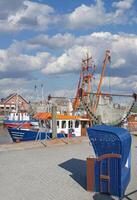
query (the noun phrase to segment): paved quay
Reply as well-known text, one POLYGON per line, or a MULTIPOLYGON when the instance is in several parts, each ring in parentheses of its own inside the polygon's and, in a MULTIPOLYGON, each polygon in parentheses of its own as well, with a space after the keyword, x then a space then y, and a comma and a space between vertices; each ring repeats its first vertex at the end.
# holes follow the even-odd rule
MULTIPOLYGON (((31 144, 29 148, 27 143, 0 145, 0 199, 3 200, 93 200, 111 200, 118 199, 113 197, 109 196, 92 193, 86 191, 86 157, 93 155, 88 139, 85 139, 80 142, 78 142, 61 145, 54 144, 45 146, 41 144, 31 144)), ((128 188, 126 192, 127 196, 123 200, 129 199, 130 200, 137 200, 137 136, 132 136, 133 140, 132 145, 132 178, 128 188)))

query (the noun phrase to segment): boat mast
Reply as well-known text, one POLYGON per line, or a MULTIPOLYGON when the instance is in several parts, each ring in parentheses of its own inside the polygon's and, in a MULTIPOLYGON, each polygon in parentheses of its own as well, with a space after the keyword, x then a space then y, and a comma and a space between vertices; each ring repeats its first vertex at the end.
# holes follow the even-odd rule
POLYGON ((41 84, 41 94, 42 98, 41 100, 41 104, 43 107, 44 99, 43 86, 43 84, 41 84))
POLYGON ((103 63, 102 70, 99 83, 98 86, 96 94, 96 98, 93 108, 93 112, 95 113, 96 112, 100 97, 101 92, 101 88, 103 80, 106 67, 107 63, 110 62, 110 51, 108 50, 106 50, 105 57, 103 63))
POLYGON ((77 89, 76 96, 73 103, 73 111, 76 112, 78 110, 80 106, 80 102, 83 100, 87 103, 91 102, 90 101, 91 84, 91 80, 92 82, 94 71, 95 73, 96 66, 92 64, 93 62, 92 57, 88 57, 90 56, 87 54, 87 58, 83 60, 82 61, 82 68, 80 74, 79 81, 77 89))

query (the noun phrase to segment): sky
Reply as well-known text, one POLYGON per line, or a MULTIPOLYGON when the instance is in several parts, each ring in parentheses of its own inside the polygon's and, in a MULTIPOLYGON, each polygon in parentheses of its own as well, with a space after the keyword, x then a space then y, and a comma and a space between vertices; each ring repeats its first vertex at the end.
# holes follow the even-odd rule
POLYGON ((63 96, 74 97, 78 82, 82 59, 85 58, 87 53, 91 55, 97 67, 94 79, 95 91, 97 86, 99 79, 103 61, 106 49, 109 49, 111 53, 111 63, 106 67, 105 76, 103 80, 102 91, 107 92, 111 87, 111 92, 130 94, 137 91, 137 0, 113 0, 115 1, 107 0, 55 0, 0 0, 0 98, 3 98, 14 92, 18 93, 29 100, 35 99, 37 95, 41 97, 41 88, 43 87, 45 99, 50 94, 53 96, 63 96), (35 90, 36 85, 37 91, 35 90))

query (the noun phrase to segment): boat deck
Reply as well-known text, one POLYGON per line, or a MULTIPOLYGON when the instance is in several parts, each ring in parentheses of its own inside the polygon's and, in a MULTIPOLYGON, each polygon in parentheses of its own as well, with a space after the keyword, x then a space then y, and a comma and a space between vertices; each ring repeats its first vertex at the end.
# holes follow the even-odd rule
MULTIPOLYGON (((8 144, 0 145, 0 193, 3 200, 93 200, 113 200, 118 198, 97 194, 86 191, 86 158, 93 154, 91 150, 91 146, 89 144, 89 140, 85 137, 76 141, 76 138, 72 143, 71 139, 68 144, 63 141, 59 143, 58 141, 54 140, 54 143, 47 144, 47 147, 39 142, 26 142, 14 144, 8 144)), ((132 178, 128 188, 126 192, 127 196, 123 200, 129 199, 136 200, 137 198, 137 180, 136 176, 137 172, 137 136, 132 136, 133 140, 132 145, 132 178)))

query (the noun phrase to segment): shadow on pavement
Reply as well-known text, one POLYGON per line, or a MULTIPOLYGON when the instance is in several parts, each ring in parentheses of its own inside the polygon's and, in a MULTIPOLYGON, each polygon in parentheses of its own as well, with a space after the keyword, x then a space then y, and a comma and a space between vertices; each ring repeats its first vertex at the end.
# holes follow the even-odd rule
POLYGON ((105 194, 95 193, 93 197, 94 200, 115 200, 112 196, 105 194))
MULTIPOLYGON (((95 193, 93 197, 94 200, 114 200, 116 199, 111 196, 106 194, 95 193)), ((137 190, 135 190, 127 194, 120 198, 118 199, 121 200, 127 200, 125 199, 129 200, 133 200, 133 198, 128 197, 133 194, 137 193, 137 190)))
MULTIPOLYGON (((70 176, 72 178, 82 187, 86 190, 86 162, 85 160, 75 159, 77 158, 73 158, 69 160, 60 164, 59 163, 59 167, 60 167, 70 172, 71 173, 70 176)), ((115 200, 115 198, 110 195, 98 193, 95 193, 93 197, 94 200, 115 200)), ((137 193, 137 190, 134 191, 129 193, 123 196, 125 197, 121 198, 120 199, 120 200, 124 199, 131 200, 133 199, 129 197, 129 196, 135 193, 137 193)))
POLYGON ((130 200, 134 200, 128 196, 135 194, 136 192, 137 194, 137 190, 135 190, 125 195, 123 196, 125 197, 120 198, 120 200, 125 199, 130 200))
POLYGON ((73 158, 63 163, 59 164, 59 166, 70 172, 71 172, 71 173, 70 177, 72 178, 80 185, 86 190, 86 161, 78 159, 73 158))

